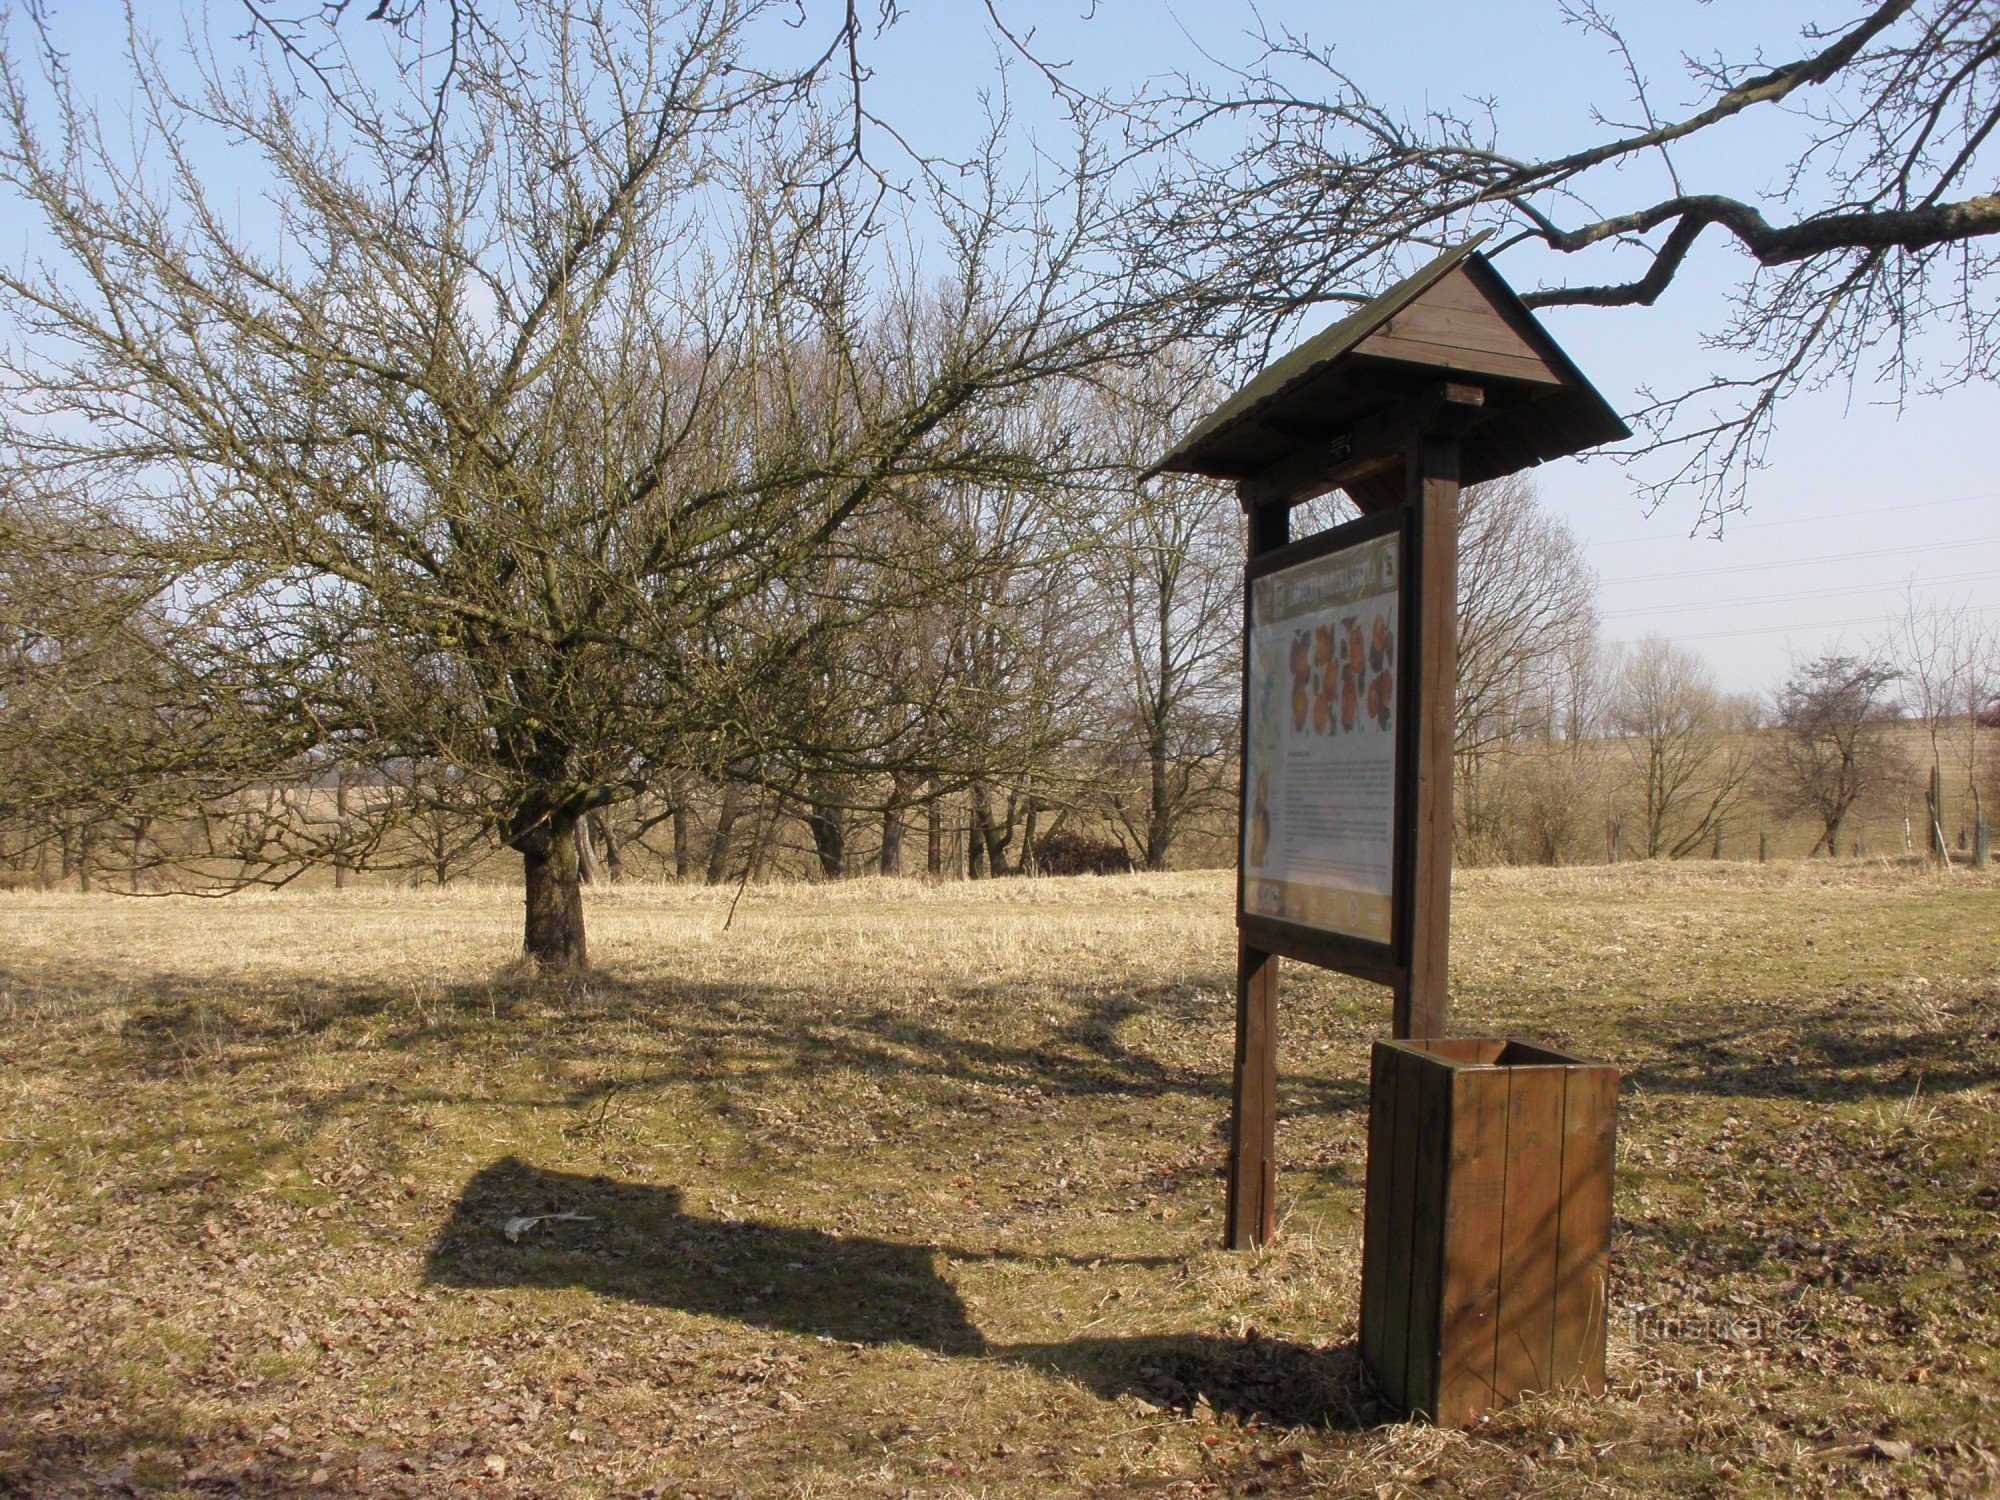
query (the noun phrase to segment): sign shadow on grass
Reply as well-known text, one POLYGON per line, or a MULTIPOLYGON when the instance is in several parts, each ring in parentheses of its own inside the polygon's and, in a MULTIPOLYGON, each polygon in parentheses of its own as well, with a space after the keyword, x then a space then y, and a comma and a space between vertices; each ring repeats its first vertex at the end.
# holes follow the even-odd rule
POLYGON ((463 1288, 581 1288, 606 1297, 728 1319, 760 1328, 869 1344, 905 1343, 955 1355, 982 1353, 987 1347, 953 1286, 937 1273, 930 1247, 731 1218, 709 1218, 684 1212, 680 1189, 545 1170, 508 1156, 472 1176, 431 1249, 424 1277, 431 1284, 463 1288), (557 1214, 580 1216, 519 1227, 514 1242, 505 1235, 508 1221, 557 1214))
MULTIPOLYGON (((941 1259, 1017 1258, 1005 1252, 979 1252, 687 1213, 680 1189, 549 1170, 507 1156, 473 1175, 431 1248, 423 1278, 432 1285, 464 1289, 581 1289, 599 1296, 730 1320, 766 1330, 873 1345, 905 1344, 949 1355, 1004 1358, 1086 1386, 1104 1398, 1134 1397, 1169 1412, 1207 1410, 1283 1426, 1360 1427, 1377 1415, 1376 1395, 1351 1344, 1321 1349, 1282 1340, 1181 1335, 1090 1338, 1009 1346, 992 1345, 973 1324, 957 1290, 938 1268, 941 1259)), ((1162 1258, 1133 1257, 1134 1264, 1159 1264, 1162 1258)))

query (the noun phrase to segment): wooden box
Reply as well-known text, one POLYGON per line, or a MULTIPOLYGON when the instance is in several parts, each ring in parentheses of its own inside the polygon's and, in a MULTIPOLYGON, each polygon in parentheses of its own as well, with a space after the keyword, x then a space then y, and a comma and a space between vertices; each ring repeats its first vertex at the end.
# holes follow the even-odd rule
POLYGON ((1444 1426, 1459 1426, 1526 1393, 1569 1387, 1601 1393, 1604 1377, 1617 1069, 1517 1040, 1454 1038, 1374 1043, 1370 1100, 1360 1336, 1362 1357, 1393 1401, 1444 1426))

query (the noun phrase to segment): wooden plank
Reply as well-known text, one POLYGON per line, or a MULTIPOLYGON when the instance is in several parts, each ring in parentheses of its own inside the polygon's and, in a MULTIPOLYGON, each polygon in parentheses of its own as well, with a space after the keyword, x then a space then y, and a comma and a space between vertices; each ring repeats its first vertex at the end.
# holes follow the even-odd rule
POLYGON ((1411 503, 1417 508, 1418 598, 1415 616, 1418 675, 1415 709, 1417 715, 1409 807, 1409 977, 1396 993, 1393 1034, 1400 1037, 1443 1036, 1447 1030, 1449 914, 1453 832, 1454 723, 1457 664, 1456 629, 1458 446, 1456 439, 1428 437, 1413 447, 1407 472, 1411 503))
POLYGON ((1484 393, 1478 386, 1442 381, 1389 408, 1374 412, 1320 441, 1301 445, 1253 477, 1239 482, 1238 492, 1247 505, 1262 508, 1296 505, 1370 474, 1403 466, 1409 453, 1420 444, 1420 434, 1442 421, 1464 425, 1476 420, 1484 408, 1484 393))
MULTIPOLYGON (((1274 1228, 1277 958, 1239 937, 1236 1049, 1233 1081, 1224 1242, 1229 1249, 1250 1248, 1267 1240, 1274 1228)), ((1289 536, 1289 511, 1255 504, 1251 495, 1238 487, 1246 512, 1248 553, 1251 560, 1285 545, 1289 536)), ((1243 874, 1239 857, 1237 908, 1241 912, 1243 874)), ((1239 764, 1247 770, 1247 742, 1239 743, 1239 764)), ((1248 673, 1246 652, 1242 689, 1247 710, 1248 673)))
POLYGON ((1357 352, 1465 370, 1495 373, 1538 384, 1561 385, 1564 375, 1461 266, 1440 279, 1354 346, 1357 352))
POLYGON ((1406 1406, 1411 1412, 1433 1417, 1438 1383, 1440 1285, 1445 1257, 1444 1196, 1449 1162, 1453 1068, 1413 1050, 1410 1054, 1416 1065, 1419 1088, 1415 1161, 1409 1184, 1413 1202, 1410 1258, 1411 1278, 1407 1340, 1406 1406))
POLYGON ((1498 1038, 1466 1037, 1448 1038, 1432 1037, 1412 1040, 1407 1044, 1451 1063, 1462 1065, 1482 1065, 1494 1063, 1508 1044, 1498 1038))
POLYGON ((1508 1402, 1523 1394, 1547 1389, 1552 1355, 1554 1290, 1561 1187, 1560 1151, 1564 1101, 1564 1069, 1530 1065, 1505 1069, 1509 1082, 1507 1156, 1493 1386, 1497 1399, 1508 1402))
POLYGON ((1491 350, 1449 340, 1448 336, 1421 338, 1407 336, 1399 330, 1384 329, 1356 346, 1355 354, 1420 365, 1444 371, 1487 376, 1551 386, 1561 383, 1538 358, 1491 350))
POLYGON ((1567 1066, 1587 1065, 1590 1060, 1541 1045, 1516 1039, 1509 1039, 1498 1061, 1510 1065, 1521 1063, 1567 1066))
POLYGON ((1408 1335, 1412 1277, 1411 1257, 1415 1212, 1413 1185, 1416 1173, 1421 1061, 1399 1050, 1396 1057, 1397 1075, 1394 1136, 1387 1218, 1383 1310, 1383 1348, 1378 1372, 1390 1400, 1408 1410, 1410 1358, 1408 1335))
POLYGON ((1612 1222, 1612 1183, 1618 1070, 1608 1065, 1566 1068, 1562 1153, 1562 1182, 1550 1380, 1555 1387, 1582 1387, 1594 1396, 1602 1393, 1605 1376, 1605 1351, 1609 1302, 1608 1261, 1612 1222))
POLYGON ((1445 1201, 1446 1258, 1441 1279, 1439 1344, 1441 1353, 1435 1419, 1440 1426, 1460 1427, 1496 1405, 1493 1389, 1507 1160, 1508 1076, 1504 1069, 1457 1069, 1453 1075, 1452 1142, 1445 1201))
POLYGON ((1336 970, 1374 983, 1394 986, 1406 972, 1386 945, 1373 944, 1243 912, 1240 890, 1238 925, 1241 938, 1262 950, 1319 967, 1336 970))
POLYGON ((1226 1225, 1226 1248, 1242 1250, 1267 1243, 1276 1229, 1273 1196, 1275 1169, 1277 959, 1269 954, 1239 941, 1237 1053, 1235 1061, 1226 1225))
POLYGON ((1386 1293, 1388 1207, 1394 1194, 1393 1167, 1396 1087, 1399 1074, 1398 1053, 1378 1040, 1372 1047, 1364 1206, 1360 1345, 1363 1362, 1380 1377, 1384 1344, 1382 1333, 1386 1293))

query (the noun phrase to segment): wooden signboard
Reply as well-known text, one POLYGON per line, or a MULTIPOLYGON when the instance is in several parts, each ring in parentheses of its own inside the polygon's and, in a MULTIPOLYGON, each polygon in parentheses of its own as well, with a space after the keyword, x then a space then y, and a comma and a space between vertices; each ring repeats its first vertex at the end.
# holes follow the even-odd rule
POLYGON ((1251 562, 1246 577, 1239 927, 1261 949, 1392 982, 1407 967, 1412 865, 1406 804, 1413 784, 1415 716, 1406 711, 1416 681, 1414 609, 1423 589, 1416 573, 1410 513, 1402 509, 1372 515, 1265 554, 1251 562))
POLYGON ((1265 369, 1199 423, 1156 468, 1235 480, 1247 519, 1237 1026, 1226 1241, 1232 1248, 1261 1244, 1274 1234, 1279 956, 1357 975, 1390 988, 1394 1038, 1443 1038, 1446 1028, 1455 710, 1458 488, 1630 435, 1624 425, 1482 256, 1473 241, 1448 252, 1265 369), (1303 500, 1342 490, 1362 519, 1293 543, 1289 511, 1303 500))

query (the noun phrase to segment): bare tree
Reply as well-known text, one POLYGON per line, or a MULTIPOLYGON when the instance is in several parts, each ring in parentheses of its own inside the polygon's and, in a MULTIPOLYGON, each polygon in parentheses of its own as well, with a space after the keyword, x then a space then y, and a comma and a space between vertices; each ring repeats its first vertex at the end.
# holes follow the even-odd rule
POLYGON ((1796 667, 1776 699, 1775 726, 1765 770, 1774 801, 1785 810, 1814 816, 1821 830, 1811 853, 1835 856, 1842 826, 1858 804, 1892 786, 1904 771, 1895 704, 1889 693, 1899 674, 1881 661, 1835 654, 1820 657, 1796 667))
MULTIPOLYGON (((1968 605, 1925 604, 1910 594, 1891 628, 1881 654, 1897 665, 1905 709, 1924 731, 1929 769, 1936 785, 1942 788, 1948 759, 1963 790, 1959 831, 1961 845, 1984 812, 1980 786, 1985 734, 1979 718, 2000 688, 2000 636, 1968 605)), ((1933 828, 1926 837, 1938 858, 1945 858, 1943 807, 1930 809, 1933 828)))
MULTIPOLYGON (((856 166, 849 119, 824 107, 813 71, 777 77, 744 61, 747 30, 772 4, 582 6, 527 0, 512 34, 467 33, 439 112, 418 70, 398 82, 327 56, 341 87, 302 97, 282 72, 212 68, 198 45, 178 60, 136 37, 132 121, 106 126, 70 71, 50 70, 30 89, 17 56, 0 82, 0 177, 39 226, 39 257, 0 275, 0 294, 20 331, 6 362, 7 444, 25 472, 81 485, 119 509, 203 621, 212 697, 241 711, 245 785, 270 786, 322 763, 432 763, 491 796, 491 826, 524 860, 525 952, 548 972, 584 965, 577 822, 678 769, 722 769, 781 747, 790 729, 766 684, 781 679, 812 634, 859 620, 783 607, 805 569, 916 483, 1019 482, 1036 457, 996 445, 992 415, 1102 358, 1137 315, 1102 247, 1112 215, 1108 169, 1085 141, 1068 176, 1009 174, 995 130, 962 173, 915 159, 900 196, 856 166), (208 130, 270 186, 276 225, 241 229, 190 143, 208 130), (887 274, 899 214, 923 215, 940 259, 887 274)), ((301 823, 278 802, 243 853, 247 879, 302 853, 301 823)))
POLYGON ((1544 742, 1572 732, 1575 667, 1595 661, 1598 622, 1596 580, 1569 525, 1541 508, 1533 479, 1518 474, 1493 483, 1468 487, 1462 496, 1457 618, 1459 667, 1455 748, 1460 787, 1459 814, 1464 833, 1474 840, 1502 838, 1501 822, 1510 815, 1493 784, 1492 763, 1522 743, 1544 742))
POLYGON ((1234 335, 1270 335, 1287 315, 1391 280, 1412 248, 1446 246, 1483 227, 1498 233, 1497 252, 1528 242, 1577 259, 1584 278, 1529 291, 1529 306, 1649 306, 1666 292, 1711 229, 1748 264, 1729 318, 1707 341, 1734 364, 1690 391, 1645 395, 1635 414, 1645 448, 1668 459, 1653 486, 1695 485, 1708 522, 1737 505, 1785 396, 1830 382, 1877 376, 1902 393, 1991 375, 1996 324, 1991 236, 2000 232, 2000 195, 1992 191, 1996 126, 2000 126, 2000 16, 1986 0, 1873 0, 1847 25, 1807 24, 1791 61, 1725 56, 1691 35, 1681 51, 1691 105, 1674 110, 1598 0, 1566 0, 1564 18, 1601 39, 1626 77, 1627 98, 1598 108, 1599 137, 1547 155, 1508 149, 1492 99, 1460 112, 1438 103, 1404 111, 1343 71, 1331 46, 1294 33, 1264 33, 1259 58, 1220 85, 1186 77, 1130 107, 1137 131, 1162 157, 1148 212, 1133 218, 1132 249, 1159 287, 1201 286, 1234 335), (1733 161, 1749 160, 1761 194, 1743 198, 1720 188, 1733 161), (1921 372, 1929 329, 1959 341, 1933 376, 1921 372))
POLYGON ((0 838, 0 862, 43 868, 54 855, 53 879, 75 878, 83 890, 120 875, 135 893, 172 854, 161 833, 212 790, 211 768, 234 749, 184 637, 161 605, 161 575, 125 555, 127 538, 112 518, 73 502, 20 490, 0 496, 0 838))
POLYGON ((1657 636, 1638 641, 1622 662, 1610 709, 1610 725, 1623 744, 1638 785, 1640 822, 1646 858, 1680 858, 1710 845, 1743 791, 1751 764, 1749 730, 1755 726, 1718 689, 1713 668, 1695 653, 1657 636))
POLYGON ((1164 870, 1187 819, 1227 802, 1236 747, 1237 689, 1240 657, 1242 522, 1229 494, 1211 482, 1171 475, 1137 480, 1178 435, 1218 400, 1218 392, 1183 359, 1162 359, 1107 385, 1096 414, 1110 485, 1089 534, 1091 582, 1109 626, 1103 674, 1119 705, 1103 728, 1108 738, 1101 788, 1103 804, 1137 849, 1144 869, 1164 870))

